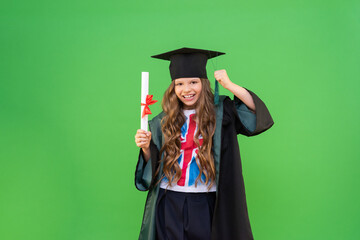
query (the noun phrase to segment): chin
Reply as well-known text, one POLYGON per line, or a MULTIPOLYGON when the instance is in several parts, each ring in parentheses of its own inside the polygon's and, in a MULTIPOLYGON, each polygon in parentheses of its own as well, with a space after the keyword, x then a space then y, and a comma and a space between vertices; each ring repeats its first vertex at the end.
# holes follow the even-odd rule
POLYGON ((192 109, 196 108, 196 104, 189 105, 184 103, 183 106, 183 107, 187 108, 192 109))

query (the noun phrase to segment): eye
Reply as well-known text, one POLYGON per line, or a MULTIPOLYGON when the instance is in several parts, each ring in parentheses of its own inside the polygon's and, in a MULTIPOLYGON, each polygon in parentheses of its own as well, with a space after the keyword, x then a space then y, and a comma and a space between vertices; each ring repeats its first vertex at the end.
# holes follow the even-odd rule
POLYGON ((195 84, 199 82, 196 81, 192 81, 192 83, 194 83, 195 84))
POLYGON ((175 86, 181 85, 183 83, 176 83, 175 86))

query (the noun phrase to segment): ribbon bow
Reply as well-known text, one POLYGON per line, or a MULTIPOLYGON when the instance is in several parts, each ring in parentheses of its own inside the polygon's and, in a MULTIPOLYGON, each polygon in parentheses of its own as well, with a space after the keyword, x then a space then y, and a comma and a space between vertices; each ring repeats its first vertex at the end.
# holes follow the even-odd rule
POLYGON ((153 96, 154 95, 147 95, 146 98, 146 103, 141 103, 141 106, 145 106, 143 110, 142 117, 142 119, 145 115, 149 114, 152 114, 150 110, 149 105, 151 105, 157 102, 157 100, 152 100, 153 96))

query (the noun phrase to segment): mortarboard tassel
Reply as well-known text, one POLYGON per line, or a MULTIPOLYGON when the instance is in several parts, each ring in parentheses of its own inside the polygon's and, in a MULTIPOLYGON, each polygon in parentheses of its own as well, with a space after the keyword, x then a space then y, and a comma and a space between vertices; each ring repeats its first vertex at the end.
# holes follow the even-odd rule
POLYGON ((217 105, 218 105, 219 101, 219 89, 218 82, 215 78, 215 89, 214 100, 214 104, 217 105))

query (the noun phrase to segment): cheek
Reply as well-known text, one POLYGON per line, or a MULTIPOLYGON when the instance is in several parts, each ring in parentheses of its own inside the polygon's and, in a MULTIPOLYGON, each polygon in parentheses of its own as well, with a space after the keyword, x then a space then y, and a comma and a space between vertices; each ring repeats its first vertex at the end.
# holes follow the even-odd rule
POLYGON ((175 93, 177 96, 178 98, 180 93, 179 89, 175 89, 175 93))

